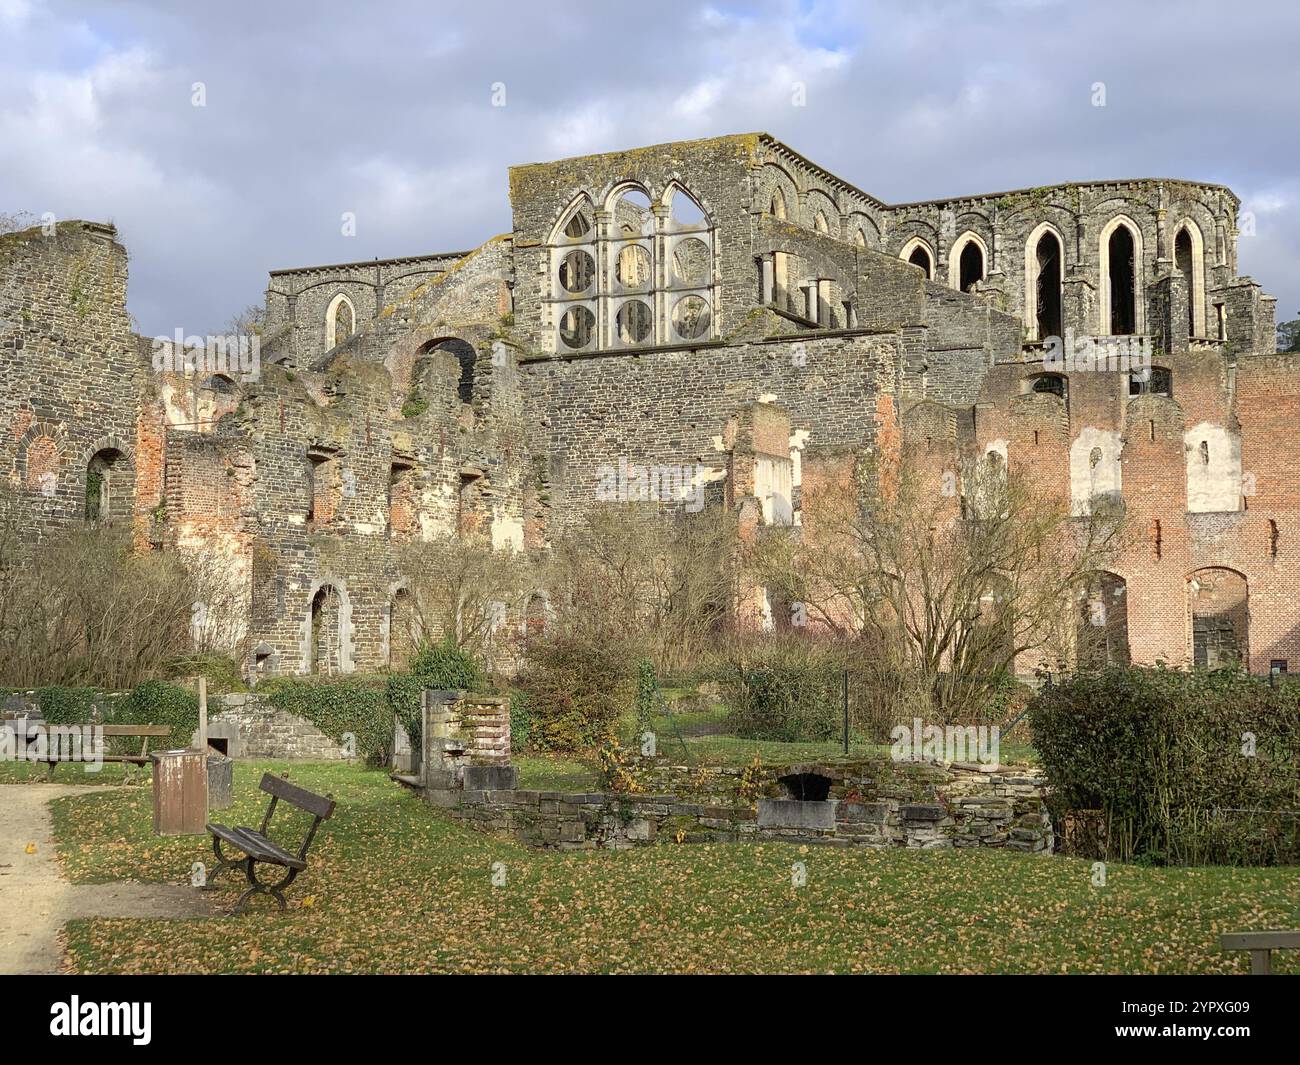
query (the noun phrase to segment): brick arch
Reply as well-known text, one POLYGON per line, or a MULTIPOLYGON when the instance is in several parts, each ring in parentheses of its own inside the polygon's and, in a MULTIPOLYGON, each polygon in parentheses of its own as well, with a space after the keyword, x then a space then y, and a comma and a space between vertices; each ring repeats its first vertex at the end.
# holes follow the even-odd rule
POLYGON ((1250 625, 1249 582, 1245 574, 1231 567, 1222 565, 1206 565, 1192 571, 1185 576, 1187 633, 1189 660, 1193 666, 1213 667, 1228 664, 1234 659, 1249 671, 1249 629, 1250 625))
POLYGON ((61 424, 44 419, 36 419, 17 440, 15 455, 15 470, 24 489, 44 493, 46 482, 41 479, 44 474, 53 472, 56 489, 59 481, 68 479, 70 471, 67 465, 68 447, 65 429, 61 424), (33 454, 33 447, 38 451, 33 454))

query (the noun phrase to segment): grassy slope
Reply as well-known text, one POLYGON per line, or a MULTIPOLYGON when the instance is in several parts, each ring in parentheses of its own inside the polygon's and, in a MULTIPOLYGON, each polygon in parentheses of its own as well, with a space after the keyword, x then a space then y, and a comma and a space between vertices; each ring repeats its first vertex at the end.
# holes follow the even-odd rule
MULTIPOLYGON (((341 807, 317 841, 308 873, 291 889, 288 915, 259 898, 247 915, 194 922, 83 920, 69 924, 69 946, 76 967, 87 972, 759 971, 1242 972, 1246 957, 1217 951, 1220 931, 1300 925, 1300 869, 1149 869, 1111 865, 1106 888, 1091 887, 1088 862, 991 852, 853 851, 780 845, 665 845, 628 852, 539 853, 460 827, 377 773, 343 765, 291 765, 291 777, 309 789, 333 792, 341 807), (791 887, 791 865, 806 862, 807 886, 791 887), (495 862, 505 863, 506 885, 493 888, 490 875, 495 862)), ((156 839, 150 834, 151 792, 143 787, 98 791, 54 802, 56 829, 69 876, 81 880, 124 878, 186 882, 191 861, 211 861, 205 838, 156 839)), ((225 823, 258 825, 263 805, 255 786, 265 765, 236 764, 236 807, 219 815, 225 823)), ((1275 957, 1280 971, 1300 971, 1295 955, 1275 957)), ((217 897, 233 904, 237 884, 231 877, 217 897)))

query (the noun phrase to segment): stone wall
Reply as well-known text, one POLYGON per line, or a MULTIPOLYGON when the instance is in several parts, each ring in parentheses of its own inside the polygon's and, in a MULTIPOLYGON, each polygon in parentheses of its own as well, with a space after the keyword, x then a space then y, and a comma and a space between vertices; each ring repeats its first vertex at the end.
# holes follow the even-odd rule
POLYGON ((88 507, 88 482, 102 485, 104 508, 97 521, 131 529, 136 521, 136 440, 141 386, 147 369, 132 336, 126 308, 127 256, 111 225, 74 221, 0 236, 0 424, 0 473, 21 503, 26 519, 19 524, 24 536, 36 541, 48 532, 83 525, 95 515, 88 507))
POLYGON ((425 694, 423 763, 417 776, 402 778, 419 789, 426 800, 480 831, 506 833, 530 845, 567 850, 629 847, 657 842, 771 840, 839 846, 902 847, 927 849, 985 847, 1049 854, 1054 848, 1053 828, 1043 801, 1045 780, 1031 771, 1007 768, 996 773, 973 767, 888 762, 876 759, 780 766, 718 767, 673 765, 661 759, 633 759, 624 776, 631 790, 571 793, 517 788, 517 774, 508 759, 508 700, 432 690, 425 694), (806 799, 805 781, 822 791, 826 798, 806 799))
MULTIPOLYGON (((232 693, 219 698, 210 712, 208 727, 208 740, 224 741, 226 754, 231 758, 328 761, 344 759, 346 755, 339 742, 326 735, 302 718, 272 706, 268 699, 254 694, 232 693)), ((200 738, 196 732, 190 745, 197 747, 200 738)))
POLYGON ((671 794, 466 789, 428 793, 429 800, 478 830, 507 833, 530 845, 567 850, 606 848, 615 849, 658 842, 727 842, 765 840, 828 845, 933 849, 987 847, 1050 855, 1055 835, 1041 797, 1044 780, 1028 773, 991 774, 967 792, 943 802, 908 801, 896 795, 867 801, 854 797, 815 801, 763 798, 748 803, 703 801, 671 794))

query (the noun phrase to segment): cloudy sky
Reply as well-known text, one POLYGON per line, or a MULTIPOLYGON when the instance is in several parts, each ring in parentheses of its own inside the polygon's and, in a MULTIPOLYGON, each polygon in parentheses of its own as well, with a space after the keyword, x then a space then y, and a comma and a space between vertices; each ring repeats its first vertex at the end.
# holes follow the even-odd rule
POLYGON ((507 165, 723 133, 767 130, 851 182, 890 202, 1098 178, 1169 176, 1229 184, 1255 217, 1255 235, 1241 239, 1241 267, 1279 297, 1280 319, 1300 310, 1300 157, 1300 5, 1293 0, 935 0, 603 3, 469 2, 354 3, 224 0, 220 3, 0 1, 0 211, 113 220, 131 254, 130 308, 144 334, 214 331, 261 295, 271 268, 470 248, 509 228, 507 165), (344 211, 356 212, 355 236, 340 233, 344 211), (806 106, 792 106, 793 83, 806 84, 806 106), (492 107, 493 83, 505 86, 505 107, 492 107), (1106 107, 1092 106, 1097 82, 1104 83, 1106 107), (202 83, 206 106, 194 106, 195 82, 202 83))

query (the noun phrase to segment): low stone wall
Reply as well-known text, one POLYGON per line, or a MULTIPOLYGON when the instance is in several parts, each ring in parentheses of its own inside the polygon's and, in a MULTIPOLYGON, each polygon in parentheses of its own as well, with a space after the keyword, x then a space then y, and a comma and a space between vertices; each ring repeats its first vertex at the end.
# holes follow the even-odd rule
POLYGON ((615 849, 657 842, 728 842, 749 839, 765 839, 836 846, 903 847, 926 849, 988 847, 1047 854, 1053 850, 1053 828, 1041 798, 1042 780, 1017 773, 982 775, 983 779, 959 783, 960 770, 949 779, 968 791, 958 799, 936 792, 931 801, 907 801, 901 798, 804 800, 760 796, 751 802, 700 800, 670 793, 653 794, 604 792, 572 793, 527 790, 427 789, 425 798, 482 831, 505 832, 528 844, 567 850, 604 848, 615 849))
POLYGON ((426 800, 481 831, 507 833, 530 845, 568 850, 629 847, 661 841, 728 841, 766 839, 844 846, 935 848, 990 847, 1049 854, 1054 844, 1053 829, 1042 799, 1044 781, 1026 771, 987 772, 977 767, 892 762, 884 758, 792 765, 753 765, 741 768, 676 766, 659 759, 630 759, 617 775, 625 790, 575 793, 518 789, 516 769, 509 765, 509 700, 454 692, 425 691, 422 760, 418 775, 401 779, 419 788, 426 800))
MULTIPOLYGON (((325 734, 302 718, 275 707, 265 698, 254 693, 232 693, 221 697, 210 704, 208 731, 209 740, 224 741, 226 754, 233 758, 322 761, 344 759, 345 753, 339 742, 325 734)), ((196 731, 191 744, 197 747, 199 739, 196 731)))

